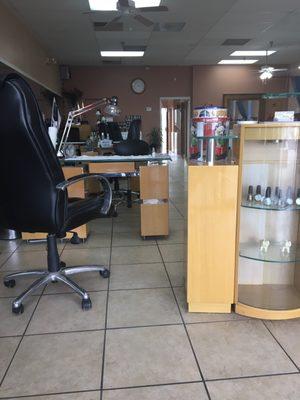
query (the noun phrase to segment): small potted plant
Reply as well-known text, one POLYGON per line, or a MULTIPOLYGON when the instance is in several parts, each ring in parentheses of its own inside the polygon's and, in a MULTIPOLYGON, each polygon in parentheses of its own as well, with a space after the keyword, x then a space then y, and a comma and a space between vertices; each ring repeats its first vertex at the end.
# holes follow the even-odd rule
POLYGON ((161 148, 162 138, 162 134, 160 129, 158 128, 153 128, 150 133, 150 147, 151 149, 154 148, 156 152, 159 152, 161 148))

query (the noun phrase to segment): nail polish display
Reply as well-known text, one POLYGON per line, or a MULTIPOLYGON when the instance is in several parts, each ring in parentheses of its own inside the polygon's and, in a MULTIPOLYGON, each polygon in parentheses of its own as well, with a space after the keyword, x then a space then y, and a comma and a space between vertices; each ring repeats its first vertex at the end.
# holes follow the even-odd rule
POLYGON ((260 185, 256 185, 255 196, 253 192, 254 190, 254 185, 248 185, 247 199, 248 207, 252 201, 255 208, 255 204, 258 206, 263 206, 277 208, 289 208, 295 204, 300 207, 300 188, 297 189, 296 196, 295 191, 291 185, 287 187, 282 189, 278 186, 276 186, 274 192, 272 191, 272 187, 268 185, 265 189, 260 185), (264 195, 262 194, 262 190, 265 190, 264 195))

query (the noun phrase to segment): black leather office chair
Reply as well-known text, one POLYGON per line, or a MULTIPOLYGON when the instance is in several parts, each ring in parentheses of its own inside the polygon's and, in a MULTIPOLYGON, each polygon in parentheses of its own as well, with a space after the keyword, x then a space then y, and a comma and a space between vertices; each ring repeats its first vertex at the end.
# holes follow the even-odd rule
POLYGON ((102 266, 93 265, 91 266, 67 267, 60 260, 57 247, 57 238, 64 238, 67 232, 107 213, 110 209, 112 196, 110 186, 106 178, 99 174, 84 174, 65 180, 61 166, 48 135, 35 97, 26 81, 16 74, 12 74, 0 80, 0 134, 2 150, 1 154, 0 183, 1 188, 0 203, 0 226, 4 228, 30 232, 42 232, 47 233, 47 255, 48 269, 25 271, 8 275, 3 279, 6 287, 15 287, 15 279, 24 276, 38 276, 39 278, 25 291, 13 301, 12 311, 18 314, 23 312, 23 302, 26 297, 40 287, 52 282, 61 281, 70 287, 82 297, 82 306, 83 310, 91 308, 92 304, 88 293, 69 278, 70 275, 85 272, 98 271, 103 278, 109 277, 109 270, 102 266), (71 202, 68 198, 67 188, 76 182, 90 178, 97 178, 101 183, 103 190, 103 195, 71 202))
POLYGON ((127 141, 135 141, 140 140, 141 122, 141 120, 139 119, 134 119, 130 124, 129 128, 128 133, 127 141))
POLYGON ((115 142, 119 141, 123 141, 123 139, 120 128, 118 123, 114 122, 107 122, 108 129, 108 133, 110 134, 111 141, 112 140, 115 142))
POLYGON ((127 140, 116 144, 114 144, 114 150, 117 155, 121 155, 125 156, 130 155, 146 155, 150 153, 150 149, 148 144, 146 142, 139 139, 140 135, 141 120, 136 119, 131 122, 128 134, 127 140))

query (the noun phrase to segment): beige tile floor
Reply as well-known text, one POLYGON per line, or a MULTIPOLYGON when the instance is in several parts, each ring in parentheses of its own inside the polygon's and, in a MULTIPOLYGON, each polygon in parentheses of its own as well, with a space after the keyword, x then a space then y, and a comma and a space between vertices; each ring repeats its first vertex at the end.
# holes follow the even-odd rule
MULTIPOLYGON (((41 290, 25 303, 25 312, 20 316, 11 315, 10 302, 29 283, 28 279, 20 281, 14 289, 8 289, 0 284, 0 399, 57 400, 234 400, 300 400, 300 320, 265 322, 246 318, 233 314, 192 314, 187 312, 185 297, 186 189, 186 172, 180 160, 170 164, 170 235, 168 239, 160 238, 144 241, 138 236, 139 214, 138 208, 120 208, 118 217, 90 222, 91 234, 86 243, 76 246, 66 243, 59 243, 62 259, 70 265, 84 263, 108 263, 112 276, 107 280, 101 279, 98 274, 81 275, 75 278, 79 284, 89 290, 94 308, 86 313, 81 310, 80 299, 59 282, 41 290)), ((8 271, 45 266, 45 245, 14 242, 9 244, 2 241, 0 245, 0 280, 8 271)))

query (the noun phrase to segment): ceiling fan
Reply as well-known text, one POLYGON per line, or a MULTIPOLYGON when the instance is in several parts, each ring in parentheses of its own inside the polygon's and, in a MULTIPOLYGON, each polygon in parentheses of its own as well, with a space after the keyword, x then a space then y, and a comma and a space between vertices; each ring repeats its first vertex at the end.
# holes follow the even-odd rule
MULTIPOLYGON (((266 53, 265 58, 266 62, 264 66, 261 67, 259 71, 258 71, 260 75, 260 79, 264 82, 265 82, 273 77, 273 74, 277 72, 281 72, 288 71, 288 69, 286 68, 275 68, 271 66, 268 62, 268 50, 266 50, 266 53)), ((270 42, 270 48, 272 47, 273 43, 274 42, 270 42)))
POLYGON ((117 0, 116 5, 117 9, 121 14, 107 23, 105 26, 109 31, 113 26, 113 25, 119 22, 121 18, 125 15, 133 16, 135 20, 147 27, 154 25, 154 22, 138 13, 143 12, 163 12, 168 11, 168 7, 164 6, 158 6, 146 7, 136 8, 134 0, 117 0))

